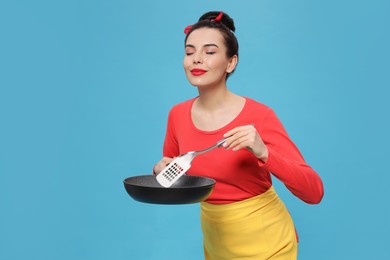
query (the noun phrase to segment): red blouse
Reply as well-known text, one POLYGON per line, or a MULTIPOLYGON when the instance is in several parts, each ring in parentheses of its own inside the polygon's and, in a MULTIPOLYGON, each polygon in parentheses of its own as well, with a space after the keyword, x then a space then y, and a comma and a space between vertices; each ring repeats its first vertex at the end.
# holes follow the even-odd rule
POLYGON ((191 110, 195 97, 174 106, 169 113, 163 151, 163 155, 167 157, 174 157, 187 152, 207 148, 223 138, 224 133, 238 126, 254 124, 259 134, 268 148, 269 154, 267 162, 263 163, 245 148, 238 151, 227 150, 223 148, 215 149, 207 153, 199 155, 193 160, 192 165, 186 174, 209 177, 215 179, 216 183, 214 190, 207 200, 208 203, 219 204, 225 204, 243 200, 260 194, 268 190, 272 184, 271 173, 286 185, 292 193, 307 203, 315 204, 320 202, 324 193, 322 181, 319 176, 304 160, 301 154, 295 145, 290 139, 283 126, 272 109, 247 97, 244 107, 238 116, 225 126, 215 131, 204 131, 196 128, 191 117, 191 110))

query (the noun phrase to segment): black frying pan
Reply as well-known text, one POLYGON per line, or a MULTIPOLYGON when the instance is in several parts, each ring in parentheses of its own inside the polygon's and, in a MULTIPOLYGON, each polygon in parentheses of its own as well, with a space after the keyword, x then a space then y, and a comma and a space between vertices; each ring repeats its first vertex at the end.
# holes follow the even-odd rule
POLYGON ((130 177, 124 180, 124 185, 127 192, 134 200, 141 202, 157 204, 187 204, 200 202, 205 200, 211 193, 215 184, 215 180, 204 177, 184 175, 177 180, 171 187, 165 188, 158 183, 155 175, 142 175, 140 176, 130 177))

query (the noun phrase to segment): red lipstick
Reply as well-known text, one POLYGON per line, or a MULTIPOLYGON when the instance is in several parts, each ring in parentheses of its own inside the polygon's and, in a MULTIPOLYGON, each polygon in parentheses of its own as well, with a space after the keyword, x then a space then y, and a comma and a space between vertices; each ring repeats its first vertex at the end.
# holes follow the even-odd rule
POLYGON ((200 76, 206 73, 207 72, 206 70, 194 68, 195 69, 193 69, 190 71, 192 75, 196 76, 200 76))

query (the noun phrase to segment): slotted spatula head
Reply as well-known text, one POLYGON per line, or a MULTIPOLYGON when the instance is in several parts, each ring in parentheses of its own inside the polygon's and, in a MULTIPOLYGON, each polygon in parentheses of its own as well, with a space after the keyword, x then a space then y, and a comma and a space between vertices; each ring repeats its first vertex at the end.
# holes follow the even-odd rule
POLYGON ((191 162, 193 158, 193 156, 189 153, 188 153, 174 159, 171 163, 160 172, 156 177, 157 181, 164 187, 169 187, 188 170, 191 166, 191 162))
POLYGON ((169 187, 187 171, 191 167, 191 163, 194 158, 198 155, 212 150, 221 146, 228 139, 226 138, 217 142, 217 143, 210 147, 199 151, 195 151, 189 152, 180 156, 176 158, 165 168, 158 174, 156 178, 158 182, 164 187, 169 187))

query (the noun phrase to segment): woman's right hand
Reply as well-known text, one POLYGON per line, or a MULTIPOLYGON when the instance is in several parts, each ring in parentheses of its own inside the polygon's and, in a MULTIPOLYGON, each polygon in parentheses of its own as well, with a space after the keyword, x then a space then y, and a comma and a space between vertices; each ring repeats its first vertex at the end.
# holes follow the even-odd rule
POLYGON ((164 157, 158 162, 158 163, 154 165, 153 170, 153 174, 157 174, 161 172, 174 158, 164 157))

